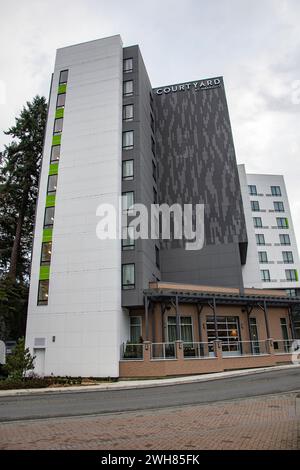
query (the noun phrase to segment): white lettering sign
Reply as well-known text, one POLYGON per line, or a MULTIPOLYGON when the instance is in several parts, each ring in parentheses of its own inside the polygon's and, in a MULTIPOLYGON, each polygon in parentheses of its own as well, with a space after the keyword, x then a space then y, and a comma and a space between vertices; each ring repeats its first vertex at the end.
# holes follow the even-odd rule
POLYGON ((155 93, 158 95, 167 94, 174 92, 180 91, 184 91, 192 89, 196 90, 195 91, 211 89, 212 88, 220 87, 221 83, 221 81, 218 77, 213 79, 201 80, 201 81, 182 84, 178 85, 174 85, 156 89, 155 93))

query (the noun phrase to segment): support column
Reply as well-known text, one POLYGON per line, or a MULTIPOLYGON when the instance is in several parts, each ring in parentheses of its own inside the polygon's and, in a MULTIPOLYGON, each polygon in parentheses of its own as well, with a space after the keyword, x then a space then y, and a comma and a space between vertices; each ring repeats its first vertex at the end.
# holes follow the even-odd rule
POLYGON ((271 338, 270 337, 270 333, 269 322, 267 312, 267 303, 268 302, 264 301, 263 308, 265 320, 266 326, 267 335, 267 339, 271 338))
POLYGON ((145 299, 145 336, 146 336, 145 340, 148 341, 149 341, 149 320, 148 303, 148 297, 146 294, 145 299))
POLYGON ((180 321, 179 306, 178 297, 177 295, 176 298, 176 340, 179 341, 181 340, 180 321))
POLYGON ((216 305, 216 300, 214 296, 213 298, 213 310, 214 320, 215 330, 216 340, 220 339, 219 338, 218 333, 217 318, 216 305))

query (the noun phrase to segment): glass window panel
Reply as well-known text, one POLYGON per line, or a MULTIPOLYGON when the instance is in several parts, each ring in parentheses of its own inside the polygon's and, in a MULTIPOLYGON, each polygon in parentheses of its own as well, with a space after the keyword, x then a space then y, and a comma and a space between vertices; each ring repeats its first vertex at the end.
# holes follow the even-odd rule
POLYGON ((251 201, 251 207, 252 211, 260 211, 260 209, 259 202, 257 201, 251 201))
POLYGON ((132 72, 133 70, 133 59, 131 58, 126 58, 128 59, 124 59, 123 64, 123 72, 125 73, 132 72))
POLYGON ((60 156, 60 145, 55 145, 57 146, 52 146, 51 153, 51 162, 54 163, 52 162, 57 162, 59 160, 60 156))
POLYGON ((271 194, 274 196, 281 196, 281 190, 280 186, 271 186, 271 194))
POLYGON ((289 245, 291 244, 289 234, 280 234, 279 236, 281 245, 289 245))
POLYGON ((44 242, 42 243, 41 260, 41 264, 50 264, 51 259, 52 247, 52 242, 44 242))
POLYGON ((133 160, 127 160, 122 162, 122 179, 125 180, 133 180, 134 178, 134 164, 133 160))
POLYGON ((128 226, 130 227, 123 227, 122 249, 125 250, 133 250, 135 246, 134 233, 134 227, 132 227, 128 226))
POLYGON ((66 106, 65 105, 66 94, 59 94, 57 98, 57 108, 62 107, 66 106))
POLYGON ((47 207, 45 210, 44 227, 49 227, 53 226, 54 220, 54 212, 55 208, 53 207, 47 207))
POLYGON ((283 202, 279 201, 274 201, 274 210, 277 212, 284 212, 284 206, 283 202))
POLYGON ((123 149, 132 149, 133 147, 133 142, 134 144, 133 137, 133 131, 125 131, 127 132, 123 132, 122 143, 123 149))
POLYGON ((48 178, 48 182, 47 193, 50 194, 56 193, 57 185, 57 179, 58 175, 57 174, 55 175, 50 175, 48 178))
POLYGON ((133 289, 135 286, 135 265, 133 264, 124 264, 122 267, 122 285, 123 289, 133 289))
POLYGON ((55 118, 54 130, 54 134, 60 133, 62 132, 63 124, 63 118, 57 118, 56 120, 55 118))
POLYGON ((251 195, 257 195, 257 187, 254 185, 248 185, 249 193, 251 195))
POLYGON ((253 220, 255 229, 256 228, 261 228, 262 226, 262 221, 261 217, 254 217, 253 220))
POLYGON ((123 95, 126 96, 132 96, 133 94, 133 80, 131 80, 123 82, 123 95))
POLYGON ((122 194, 122 207, 123 211, 125 210, 129 210, 129 209, 134 203, 134 192, 130 191, 131 192, 126 192, 122 194))
POLYGON ((123 106, 123 120, 126 121, 132 121, 133 119, 133 104, 128 104, 123 106))
POLYGON ((68 70, 64 70, 60 72, 60 76, 59 81, 60 84, 65 83, 68 81, 68 70))
POLYGON ((49 281, 50 280, 41 280, 43 281, 39 281, 38 298, 38 305, 46 305, 48 302, 49 281))

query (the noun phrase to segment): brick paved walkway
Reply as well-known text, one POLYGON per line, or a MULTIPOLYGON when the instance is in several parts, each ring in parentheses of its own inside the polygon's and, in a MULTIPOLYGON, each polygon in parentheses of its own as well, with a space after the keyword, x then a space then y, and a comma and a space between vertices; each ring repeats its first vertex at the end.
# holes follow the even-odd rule
POLYGON ((139 449, 148 450, 152 449, 171 450, 232 449, 300 449, 300 397, 296 399, 296 394, 281 395, 239 400, 207 405, 187 406, 179 408, 124 413, 87 417, 45 420, 19 423, 0 424, 0 449, 95 449, 110 450, 139 449))

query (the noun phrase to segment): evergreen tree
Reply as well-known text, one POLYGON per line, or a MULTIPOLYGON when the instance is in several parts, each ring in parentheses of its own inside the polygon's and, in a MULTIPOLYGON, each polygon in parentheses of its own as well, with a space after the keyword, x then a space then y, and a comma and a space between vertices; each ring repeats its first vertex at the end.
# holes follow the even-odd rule
POLYGON ((29 349, 25 347, 25 340, 22 336, 18 341, 12 353, 7 356, 7 361, 3 369, 8 373, 9 378, 16 379, 24 379, 27 372, 34 369, 34 357, 30 353, 29 349))
POLYGON ((31 101, 26 103, 14 125, 4 133, 12 137, 11 143, 5 146, 4 151, 0 153, 0 339, 16 338, 15 334, 24 332, 24 314, 27 302, 30 266, 30 259, 33 236, 36 202, 38 190, 38 184, 47 113, 47 106, 45 98, 37 96, 31 101))

